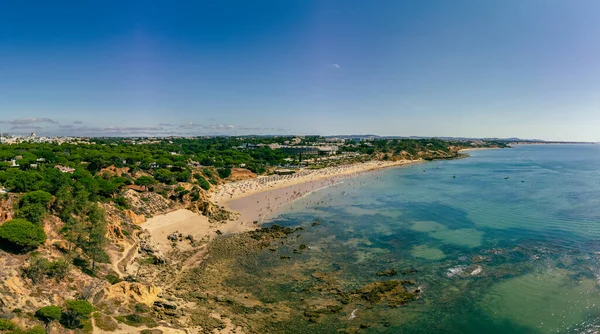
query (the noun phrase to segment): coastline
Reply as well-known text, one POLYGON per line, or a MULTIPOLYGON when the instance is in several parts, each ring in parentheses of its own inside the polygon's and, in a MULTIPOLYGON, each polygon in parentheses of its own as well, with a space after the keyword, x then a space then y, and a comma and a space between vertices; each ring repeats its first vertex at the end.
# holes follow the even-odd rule
POLYGON ((398 161, 372 161, 336 167, 332 167, 316 170, 304 170, 296 174, 287 176, 271 176, 248 180, 229 183, 222 185, 211 195, 211 199, 216 204, 239 214, 234 223, 249 229, 255 228, 257 224, 271 217, 274 212, 281 207, 312 192, 337 184, 344 179, 353 177, 368 172, 389 168, 424 162, 426 160, 400 160, 398 161))
MULTIPOLYGON (((213 203, 237 214, 237 218, 217 223, 211 223, 207 217, 186 209, 179 209, 151 217, 139 226, 150 233, 150 238, 158 251, 167 254, 172 250, 172 243, 166 237, 174 233, 191 236, 197 240, 211 239, 221 234, 238 234, 256 229, 258 224, 271 217, 274 212, 281 207, 312 192, 337 184, 343 180, 365 173, 392 167, 396 167, 423 162, 426 160, 401 160, 397 161, 372 161, 314 170, 303 170, 296 174, 285 176, 269 176, 223 184, 215 192, 209 193, 210 198, 213 203)), ((179 243, 180 250, 188 250, 192 248, 185 243, 179 243)))

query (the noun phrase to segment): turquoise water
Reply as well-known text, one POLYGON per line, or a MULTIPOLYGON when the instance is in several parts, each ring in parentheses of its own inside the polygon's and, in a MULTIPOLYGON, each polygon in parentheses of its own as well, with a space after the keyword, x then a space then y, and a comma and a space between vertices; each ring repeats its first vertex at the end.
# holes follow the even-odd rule
POLYGON ((366 174, 311 194, 283 208, 273 222, 281 225, 306 227, 298 238, 310 248, 299 255, 288 250, 292 259, 284 264, 276 260, 286 248, 282 247, 275 256, 266 251, 258 268, 249 269, 265 275, 277 275, 280 283, 268 286, 280 298, 304 300, 311 298, 300 286, 309 284, 309 280, 298 278, 299 273, 308 276, 315 271, 334 273, 348 290, 381 279, 374 273, 389 268, 418 270, 395 278, 415 280, 422 291, 418 300, 399 308, 374 307, 359 304, 347 306, 342 312, 321 324, 302 324, 298 332, 331 332, 340 326, 368 323, 370 327, 361 329, 361 333, 564 333, 597 332, 600 324, 600 145, 529 145, 508 149, 473 151, 468 159, 424 163, 366 174), (356 317, 349 320, 348 313, 355 309, 356 317), (322 223, 311 227, 316 218, 322 223))

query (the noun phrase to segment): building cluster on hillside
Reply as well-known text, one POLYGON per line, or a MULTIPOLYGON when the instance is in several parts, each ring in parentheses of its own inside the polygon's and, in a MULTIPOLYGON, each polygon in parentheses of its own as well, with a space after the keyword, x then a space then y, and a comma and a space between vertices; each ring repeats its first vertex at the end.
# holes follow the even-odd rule
POLYGON ((20 135, 14 135, 0 134, 0 143, 10 145, 18 144, 23 143, 51 143, 60 144, 64 143, 79 144, 91 144, 87 138, 77 137, 61 137, 57 136, 51 137, 41 136, 37 136, 36 133, 32 133, 28 136, 20 135))

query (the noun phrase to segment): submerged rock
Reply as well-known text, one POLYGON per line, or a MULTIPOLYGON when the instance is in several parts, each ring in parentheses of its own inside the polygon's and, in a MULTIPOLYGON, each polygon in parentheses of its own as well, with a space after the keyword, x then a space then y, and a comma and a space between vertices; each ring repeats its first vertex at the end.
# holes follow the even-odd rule
POLYGON ((379 276, 394 276, 398 274, 397 270, 394 267, 393 269, 389 269, 377 272, 376 275, 379 276))
POLYGON ((418 292, 410 292, 404 287, 407 285, 413 285, 416 283, 411 280, 391 280, 387 281, 375 282, 366 285, 359 289, 353 291, 349 294, 354 298, 357 298, 368 302, 375 305, 387 305, 391 307, 396 307, 404 305, 418 297, 418 292))

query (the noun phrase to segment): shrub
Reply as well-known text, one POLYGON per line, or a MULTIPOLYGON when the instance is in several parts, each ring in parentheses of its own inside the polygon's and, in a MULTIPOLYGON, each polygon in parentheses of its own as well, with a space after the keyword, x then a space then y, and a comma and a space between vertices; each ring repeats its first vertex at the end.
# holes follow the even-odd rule
POLYGON ((126 324, 130 326, 138 327, 144 325, 151 328, 157 326, 157 323, 151 317, 143 316, 136 314, 131 314, 129 315, 123 316, 119 316, 115 317, 115 319, 126 324))
POLYGON ((47 237, 42 227, 41 227, 23 219, 14 219, 3 223, 5 224, 0 225, 0 244, 11 250, 19 252, 26 252, 34 249, 45 242, 47 237))
POLYGON ((40 326, 34 326, 34 327, 24 330, 22 330, 21 332, 17 332, 14 334, 21 334, 19 333, 28 334, 46 334, 46 330, 40 326))
POLYGON ((218 168, 217 171, 218 175, 223 179, 229 177, 231 174, 231 168, 218 168))
POLYGON ((202 173, 203 174, 207 177, 210 178, 212 178, 214 174, 213 175, 213 171, 208 168, 203 168, 202 173))
POLYGON ((134 182, 136 185, 145 186, 151 185, 156 183, 156 180, 151 176, 145 176, 145 175, 137 178, 134 182))
POLYGON ((66 261, 64 259, 60 259, 55 261, 50 261, 42 257, 36 257, 32 257, 28 266, 22 269, 24 275, 32 280, 34 284, 40 283, 45 277, 53 277, 59 280, 67 276, 69 270, 70 264, 66 261))
POLYGON ((211 187, 209 182, 205 179, 201 177, 199 178, 198 179, 198 183, 201 188, 205 190, 209 190, 210 188, 211 187))
POLYGON ((129 209, 129 206, 128 201, 125 197, 119 196, 114 199, 114 203, 118 206, 117 207, 124 209, 129 209))
POLYGON ((93 316, 96 326, 102 330, 111 332, 117 330, 118 328, 118 323, 109 316, 96 312, 93 316))
POLYGON ((4 331, 13 330, 17 327, 16 326, 14 323, 7 319, 0 318, 0 331, 4 331))
POLYGON ((65 302, 66 307, 67 311, 62 313, 61 320, 61 324, 66 327, 71 329, 80 328, 82 327, 82 320, 87 319, 94 309, 93 305, 88 302, 84 300, 70 300, 65 302))
POLYGON ((122 280, 119 276, 112 274, 110 274, 105 276, 105 279, 112 285, 116 284, 122 281, 122 280))
POLYGON ((35 316, 39 319, 47 324, 51 323, 51 322, 60 320, 62 315, 62 311, 60 307, 55 305, 51 305, 49 306, 45 306, 36 311, 35 316))
POLYGON ((65 302, 66 307, 67 311, 73 312, 83 318, 87 318, 94 310, 94 308, 92 304, 84 300, 70 300, 65 302))

